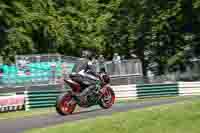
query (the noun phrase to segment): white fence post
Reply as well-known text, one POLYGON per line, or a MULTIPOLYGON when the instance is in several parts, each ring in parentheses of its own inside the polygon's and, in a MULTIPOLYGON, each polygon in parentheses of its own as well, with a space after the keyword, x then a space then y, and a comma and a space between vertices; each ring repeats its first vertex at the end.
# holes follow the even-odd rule
POLYGON ((29 111, 30 110, 29 105, 29 104, 28 91, 24 91, 25 101, 25 111, 29 111))

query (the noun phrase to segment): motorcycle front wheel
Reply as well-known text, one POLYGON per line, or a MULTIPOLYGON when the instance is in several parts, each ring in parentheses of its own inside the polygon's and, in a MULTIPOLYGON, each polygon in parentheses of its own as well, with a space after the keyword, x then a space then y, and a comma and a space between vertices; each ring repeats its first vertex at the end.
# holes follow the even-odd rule
POLYGON ((68 115, 73 113, 75 109, 77 104, 76 103, 73 98, 71 92, 67 92, 62 94, 57 98, 56 105, 56 110, 58 114, 63 115, 68 115))
POLYGON ((111 87, 107 87, 103 94, 102 95, 101 100, 100 98, 99 104, 101 108, 107 109, 111 107, 112 107, 113 103, 114 105, 115 99, 115 94, 112 88, 111 87))

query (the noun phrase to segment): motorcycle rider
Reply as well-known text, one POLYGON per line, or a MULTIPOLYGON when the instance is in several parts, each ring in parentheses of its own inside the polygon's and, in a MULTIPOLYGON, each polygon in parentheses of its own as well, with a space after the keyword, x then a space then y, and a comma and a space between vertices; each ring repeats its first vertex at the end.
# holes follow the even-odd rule
POLYGON ((96 88, 96 84, 99 79, 98 75, 96 71, 95 65, 93 65, 92 59, 92 55, 85 55, 78 61, 80 62, 76 64, 73 70, 75 76, 73 76, 73 72, 71 77, 72 79, 73 80, 77 82, 82 86, 84 86, 80 89, 82 89, 82 92, 78 95, 80 96, 84 96, 89 92, 96 88))

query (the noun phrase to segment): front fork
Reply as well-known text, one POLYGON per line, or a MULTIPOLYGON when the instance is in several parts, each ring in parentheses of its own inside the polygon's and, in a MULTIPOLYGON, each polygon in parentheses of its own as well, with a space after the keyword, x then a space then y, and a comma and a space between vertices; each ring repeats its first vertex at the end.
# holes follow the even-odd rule
POLYGON ((100 96, 99 97, 99 101, 101 99, 104 94, 105 94, 107 89, 110 85, 108 84, 104 85, 99 91, 100 96))

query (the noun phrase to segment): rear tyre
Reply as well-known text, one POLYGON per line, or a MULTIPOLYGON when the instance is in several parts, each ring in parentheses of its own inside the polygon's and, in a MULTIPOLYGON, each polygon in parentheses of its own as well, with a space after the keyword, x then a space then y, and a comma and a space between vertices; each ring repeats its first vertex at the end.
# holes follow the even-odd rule
POLYGON ((105 91, 104 92, 104 93, 101 98, 99 102, 100 107, 104 109, 108 109, 111 108, 115 101, 115 94, 112 88, 108 87, 107 87, 105 91))
POLYGON ((67 92, 63 94, 62 94, 57 98, 56 105, 56 110, 58 114, 63 115, 68 115, 73 113, 75 109, 77 104, 76 103, 73 98, 71 92, 69 92, 71 91, 67 92))

